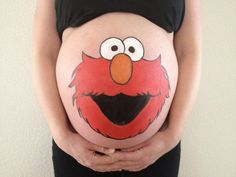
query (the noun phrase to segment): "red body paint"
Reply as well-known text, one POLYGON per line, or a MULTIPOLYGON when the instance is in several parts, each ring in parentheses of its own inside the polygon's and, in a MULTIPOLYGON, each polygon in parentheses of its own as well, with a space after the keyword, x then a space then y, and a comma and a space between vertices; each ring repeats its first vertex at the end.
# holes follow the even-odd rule
POLYGON ((83 61, 77 66, 73 73, 74 78, 68 87, 75 87, 75 92, 73 96, 73 104, 76 103, 76 106, 81 117, 89 124, 92 129, 106 137, 116 139, 124 139, 133 137, 145 131, 148 127, 158 116, 165 102, 165 99, 169 97, 169 89, 170 91, 168 76, 166 70, 161 64, 161 55, 156 59, 151 61, 143 59, 143 58, 138 61, 132 61, 132 74, 128 82, 124 84, 118 84, 113 81, 110 72, 110 67, 111 61, 103 58, 94 58, 82 52, 82 57, 83 61), (121 93, 128 96, 127 97, 131 98, 138 95, 145 95, 150 97, 148 101, 142 109, 138 110, 137 114, 131 121, 124 125, 120 125, 113 122, 107 117, 96 102, 92 99, 92 95, 96 96, 97 95, 103 94, 107 96, 115 96, 121 93))

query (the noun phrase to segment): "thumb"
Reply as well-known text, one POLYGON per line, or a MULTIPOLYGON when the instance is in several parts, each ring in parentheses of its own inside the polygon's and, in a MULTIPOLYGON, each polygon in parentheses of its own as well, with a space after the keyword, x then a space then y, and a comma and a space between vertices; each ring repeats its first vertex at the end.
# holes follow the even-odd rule
POLYGON ((109 155, 110 154, 114 153, 115 152, 115 148, 111 148, 103 147, 98 145, 94 145, 93 147, 95 151, 105 154, 109 155))

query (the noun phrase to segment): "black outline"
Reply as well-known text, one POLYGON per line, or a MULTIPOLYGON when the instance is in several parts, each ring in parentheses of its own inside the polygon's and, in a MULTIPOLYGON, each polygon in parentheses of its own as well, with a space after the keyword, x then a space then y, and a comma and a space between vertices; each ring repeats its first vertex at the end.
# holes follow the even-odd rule
MULTIPOLYGON (((125 38, 122 40, 123 44, 125 40, 129 38, 133 38, 140 42, 142 46, 143 50, 143 54, 141 58, 139 60, 135 61, 134 61, 131 59, 132 62, 136 62, 142 59, 143 59, 145 52, 144 46, 140 40, 135 37, 131 36, 129 36, 125 38)), ((125 44, 124 45, 126 48, 125 44)), ((127 55, 128 55, 128 54, 127 53, 127 55)), ((130 58, 131 58, 131 57, 130 56, 130 58)))
POLYGON ((120 53, 123 54, 129 57, 131 61, 131 76, 129 78, 126 82, 122 84, 115 81, 112 76, 111 73, 111 66, 113 59, 111 61, 109 65, 109 72, 110 76, 113 81, 114 82, 119 85, 124 85, 128 83, 132 77, 133 73, 133 63, 132 62, 133 62, 130 57, 130 56, 125 53, 120 53))
MULTIPOLYGON (((110 61, 113 60, 114 56, 110 59, 106 58, 103 57, 101 53, 101 48, 103 43, 109 39, 115 38, 116 39, 120 40, 122 43, 124 47, 125 50, 125 46, 123 42, 120 38, 116 37, 110 37, 108 38, 107 38, 101 42, 99 49, 100 56, 105 59, 110 61)), ((124 53, 124 52, 125 51, 121 52, 124 53)), ((116 53, 115 57, 117 55, 116 53)), ((119 54, 119 53, 118 52, 118 54, 119 54)))
MULTIPOLYGON (((165 79, 168 81, 168 85, 169 91, 168 89, 168 94, 165 98, 163 103, 158 110, 153 120, 149 118, 149 122, 146 128, 142 130, 141 130, 135 135, 124 138, 118 138, 110 137, 110 136, 103 133, 96 128, 93 128, 90 124, 87 118, 83 116, 83 114, 80 109, 80 107, 77 107, 77 104, 76 104, 77 110, 79 114, 80 117, 83 118, 94 131, 108 138, 118 140, 122 140, 134 137, 146 131, 146 130, 154 120, 156 120, 162 110, 163 107, 166 101, 166 98, 169 98, 169 94, 171 89, 170 87, 169 78, 167 71, 164 66, 161 65, 161 60, 162 58, 160 53, 159 56, 153 60, 148 60, 144 58, 145 52, 144 46, 140 40, 135 37, 131 36, 129 36, 121 40, 120 38, 116 37, 110 37, 103 40, 99 48, 100 58, 96 58, 89 55, 82 51, 82 62, 84 62, 84 60, 83 55, 84 55, 89 58, 96 59, 100 59, 101 57, 107 60, 112 61, 114 57, 111 59, 104 58, 101 54, 101 47, 102 43, 109 39, 114 38, 118 39, 119 41, 120 39, 123 44, 125 50, 125 46, 123 42, 128 38, 134 38, 140 42, 143 48, 143 55, 139 60, 135 61, 133 61, 129 55, 124 52, 122 53, 128 56, 131 60, 131 62, 137 62, 141 60, 142 59, 149 62, 154 62, 158 59, 160 59, 160 64, 161 66, 164 70, 164 75, 165 79)), ((123 84, 117 83, 116 80, 115 82, 111 76, 111 72, 109 72, 110 76, 114 82, 120 85, 123 85, 127 83, 131 79, 133 72, 133 64, 132 66, 131 71, 131 76, 127 82, 123 84)), ((77 68, 81 65, 79 64, 74 70, 72 73, 71 79, 73 79, 74 76, 79 68, 77 68)), ((72 97, 72 103, 74 107, 74 101, 78 99, 73 97, 75 96, 72 97)), ((82 96, 89 96, 89 94, 93 94, 93 92, 91 92, 87 94, 82 94, 82 96)), ((155 95, 150 95, 153 97, 159 96, 161 94, 159 93, 155 95)), ((68 86, 70 88, 72 88, 75 84, 72 86, 71 84, 72 80, 68 86)), ((110 70, 111 63, 110 61, 109 70, 110 70)), ((142 93, 138 93, 136 94, 140 94, 142 93)), ((145 94, 147 93, 143 93, 141 94, 145 94)), ((150 96, 149 92, 148 93, 150 96)))

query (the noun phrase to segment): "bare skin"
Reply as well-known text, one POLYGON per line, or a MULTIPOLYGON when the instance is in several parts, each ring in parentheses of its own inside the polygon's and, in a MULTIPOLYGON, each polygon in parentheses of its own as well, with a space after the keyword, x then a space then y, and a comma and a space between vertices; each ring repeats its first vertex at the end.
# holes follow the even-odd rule
POLYGON ((182 136, 187 119, 195 100, 199 86, 200 81, 201 65, 201 34, 201 26, 200 5, 200 1, 190 0, 186 0, 186 5, 185 18, 182 25, 180 30, 175 34, 174 39, 174 45, 178 61, 179 71, 179 75, 177 87, 173 101, 169 112, 168 121, 168 125, 157 133, 149 140, 135 147, 130 148, 123 150, 125 152, 116 152, 111 156, 117 159, 122 160, 122 164, 120 161, 114 164, 119 164, 121 169, 132 171, 138 171, 143 169, 153 163, 159 158, 170 150, 177 145, 180 140, 182 136))
POLYGON ((108 171, 119 170, 116 168, 107 168, 109 164, 114 163, 116 160, 107 155, 98 155, 95 151, 107 154, 114 151, 114 149, 110 149, 95 145, 87 141, 81 136, 73 130, 68 121, 66 113, 61 101, 56 82, 55 71, 56 62, 61 43, 56 30, 55 25, 56 21, 54 7, 54 0, 38 0, 36 6, 34 18, 33 29, 33 82, 36 94, 50 129, 52 135, 57 145, 67 153, 76 159, 80 163, 85 166, 90 167, 99 171, 103 171, 110 170, 108 171))
MULTIPOLYGON (((137 146, 119 151, 114 152, 114 149, 105 148, 91 143, 78 134, 72 127, 69 122, 58 91, 55 74, 55 68, 58 54, 62 44, 58 36, 55 25, 56 20, 54 6, 54 0, 37 0, 33 29, 33 79, 36 93, 46 119, 54 139, 58 146, 74 158, 83 165, 100 172, 111 171, 117 171, 123 169, 131 171, 138 171, 150 165, 167 152, 177 145, 183 133, 185 123, 193 105, 197 92, 200 78, 201 50, 201 41, 200 8, 199 1, 191 0, 186 0, 186 11, 185 18, 180 30, 173 36, 173 43, 178 62, 179 72, 178 83, 171 107, 169 112, 168 121, 162 129, 151 138, 137 146), (102 155, 94 152, 96 151, 106 155, 102 155)), ((73 32, 73 30, 68 30, 63 36, 64 42, 73 32)))

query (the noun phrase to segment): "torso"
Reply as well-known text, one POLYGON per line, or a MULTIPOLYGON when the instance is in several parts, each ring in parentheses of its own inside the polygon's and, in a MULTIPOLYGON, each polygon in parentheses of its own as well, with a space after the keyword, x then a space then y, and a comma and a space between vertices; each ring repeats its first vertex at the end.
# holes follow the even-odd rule
MULTIPOLYGON (((173 44, 173 33, 168 33, 162 28, 141 16, 132 13, 118 12, 112 12, 100 16, 78 27, 70 27, 63 31, 61 48, 58 57, 56 71, 58 86, 59 91, 65 108, 73 127, 85 138, 94 143, 105 146, 119 148, 132 146, 141 142, 149 138, 159 130, 165 120, 175 92, 178 75, 178 66, 173 44), (93 103, 81 102, 75 99, 73 104, 72 98, 76 90, 75 84, 72 88, 68 86, 76 75, 72 75, 75 70, 82 62, 82 52, 94 58, 101 58, 100 47, 105 40, 112 37, 118 38, 122 41, 128 37, 133 37, 137 39, 142 43, 144 50, 143 58, 149 63, 161 56, 161 66, 166 72, 167 76, 163 74, 169 84, 168 91, 165 83, 159 80, 158 76, 154 76, 150 78, 154 72, 149 73, 145 70, 135 70, 136 65, 133 63, 133 73, 128 82, 122 84, 118 84, 107 79, 109 75, 105 77, 96 74, 97 70, 90 70, 88 75, 85 71, 84 77, 89 77, 82 79, 80 85, 86 91, 90 83, 97 84, 101 83, 105 93, 110 96, 117 91, 132 95, 131 93, 136 91, 142 87, 141 91, 155 91, 162 87, 169 96, 165 98, 158 113, 151 113, 157 115, 151 122, 149 125, 145 125, 138 134, 139 127, 134 128, 139 124, 133 124, 128 128, 128 124, 124 125, 116 125, 107 119, 105 125, 110 127, 103 128, 96 127, 97 123, 91 127, 92 123, 88 124, 82 116, 78 112, 78 104, 84 104, 84 108, 80 110, 86 109, 90 109, 90 105, 96 103, 91 99, 93 103), (137 84, 132 79, 132 77, 142 78, 147 80, 139 80, 137 84), (108 133, 114 124, 114 131, 119 131, 108 133), (86 82, 87 86, 83 86, 84 80, 92 80, 86 82), (144 87, 146 81, 151 87, 144 87), (157 85, 150 83, 151 79, 157 85), (94 72, 94 77, 90 77, 94 72), (98 128, 99 132, 94 130, 98 128), (124 133, 127 129, 128 133, 124 133)), ((97 111, 93 115, 93 110, 88 110, 87 117, 90 121, 101 118, 102 111, 96 106, 97 111)), ((139 117, 140 120, 151 111, 147 109, 142 115, 143 117, 139 117)), ((156 107, 161 105, 156 101, 156 107)), ((155 109, 155 106, 148 105, 155 109)), ((129 124, 135 121, 134 118, 129 124)), ((143 125, 147 122, 142 122, 143 125)))

